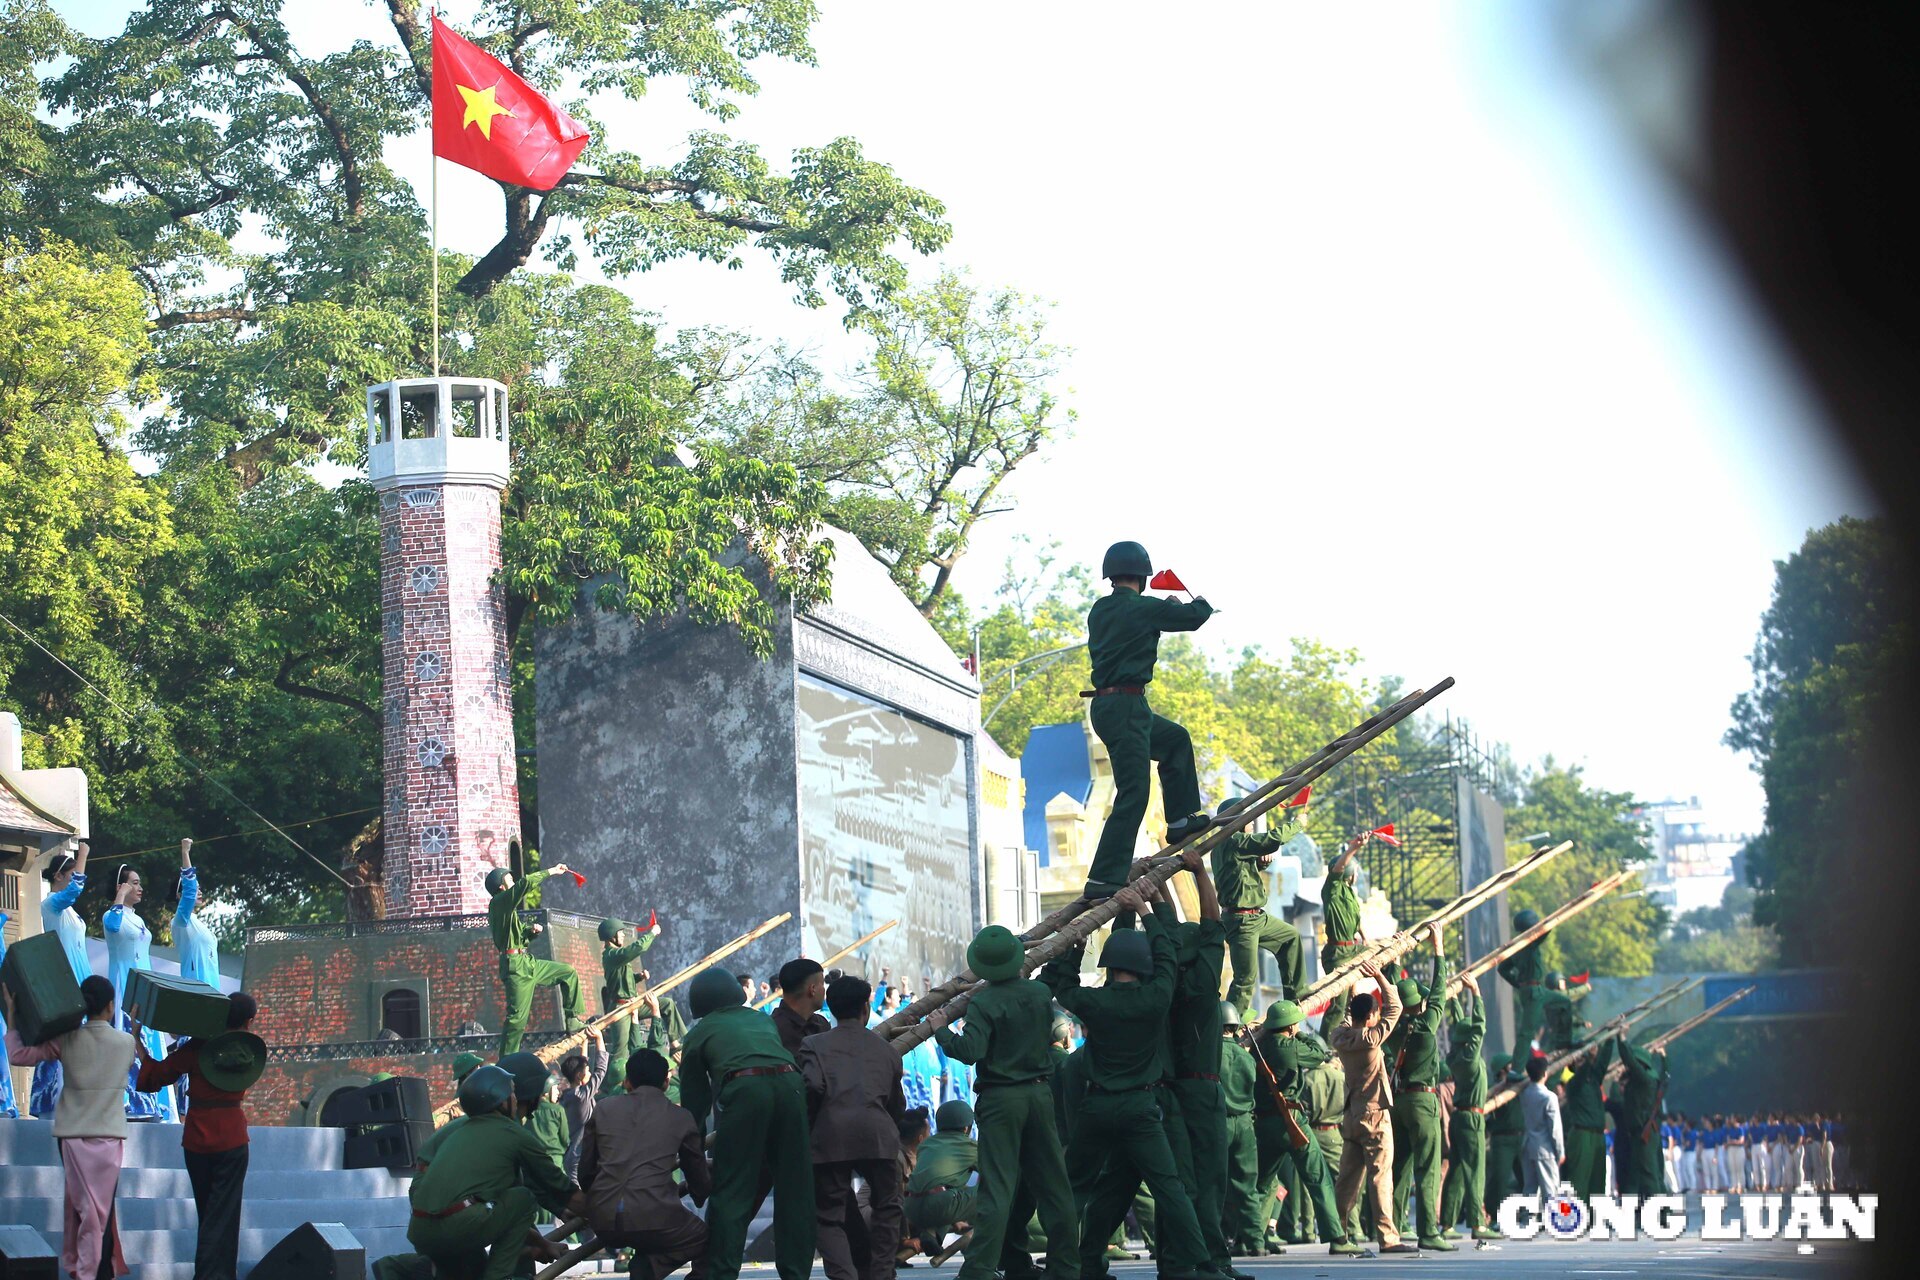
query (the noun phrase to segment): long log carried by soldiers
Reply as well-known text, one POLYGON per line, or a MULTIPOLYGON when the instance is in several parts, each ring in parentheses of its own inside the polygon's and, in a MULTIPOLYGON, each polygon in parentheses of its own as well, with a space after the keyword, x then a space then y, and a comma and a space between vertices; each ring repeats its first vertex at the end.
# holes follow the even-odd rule
MULTIPOLYGON (((1648 999, 1612 1017, 1591 1036, 1548 1060, 1545 1079, 1552 1080, 1561 1072, 1597 1051, 1605 1039, 1629 1029, 1704 983, 1704 978, 1695 977, 1674 983, 1648 999)), ((1498 1109, 1518 1096, 1524 1088, 1519 1081, 1508 1081, 1493 1089, 1483 1107, 1483 1113, 1498 1109)))
MULTIPOLYGON (((1227 820, 1157 853, 1134 886, 1145 889, 1161 886, 1184 865, 1181 856, 1189 847, 1205 853, 1269 810, 1279 806, 1354 753, 1454 685, 1449 676, 1429 689, 1414 691, 1331 742, 1307 760, 1259 787, 1227 820)), ((961 1015, 981 981, 965 970, 874 1027, 903 1054, 961 1015)), ((1119 914, 1119 905, 1113 897, 1092 904, 1082 897, 1058 910, 1021 936, 1028 947, 1023 972, 1029 973, 1081 943, 1119 914)))
POLYGON ((1634 869, 1614 873, 1596 882, 1531 927, 1515 935, 1492 951, 1466 965, 1449 980, 1448 995, 1456 995, 1464 989, 1468 982, 1491 970, 1601 901, 1638 873, 1634 869))

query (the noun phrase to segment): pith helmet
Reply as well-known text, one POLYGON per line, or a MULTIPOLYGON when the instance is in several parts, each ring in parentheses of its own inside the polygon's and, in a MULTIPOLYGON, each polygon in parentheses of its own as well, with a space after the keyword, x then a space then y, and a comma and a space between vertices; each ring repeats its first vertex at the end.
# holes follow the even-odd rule
POLYGON ((1051 1024, 1051 1038, 1055 1040, 1071 1040, 1074 1033, 1074 1024, 1071 1019, 1063 1017, 1055 1017, 1051 1024))
POLYGON ((941 1132, 963 1132, 971 1127, 974 1121, 974 1112, 970 1105, 963 1100, 955 1099, 942 1104, 936 1111, 935 1116, 937 1130, 941 1132))
POLYGON ((1100 967, 1131 972, 1143 978, 1151 978, 1153 971, 1152 950, 1147 935, 1135 930, 1115 930, 1109 937, 1101 953, 1100 967))
POLYGON ((613 943, 619 934, 626 930, 627 926, 624 921, 616 918, 609 918, 601 921, 598 927, 598 938, 604 943, 613 943))
POLYGON ((545 1096, 552 1077, 546 1064, 531 1052, 516 1052, 500 1059, 499 1066, 512 1077, 516 1095, 523 1103, 533 1103, 545 1096))
POLYGON ((457 1083, 463 1080, 477 1068, 485 1064, 484 1056, 470 1051, 460 1053, 454 1060, 452 1066, 452 1073, 457 1083))
POLYGON ((504 885, 509 872, 504 868, 494 868, 487 872, 484 881, 485 888, 489 895, 498 893, 504 885))
POLYGON ((484 1064, 474 1070, 461 1082, 458 1093, 459 1106, 470 1116, 487 1114, 499 1110, 515 1093, 514 1079, 507 1071, 498 1066, 484 1064))
POLYGON ((1110 546, 1103 559, 1101 577, 1109 579, 1118 576, 1136 576, 1145 578, 1153 574, 1149 554, 1142 544, 1134 541, 1121 541, 1110 546))
POLYGON ((693 1016, 697 1019, 722 1008, 744 1005, 745 997, 739 982, 733 976, 718 968, 709 968, 696 975, 690 984, 689 1003, 693 1016))
POLYGON ((1217 810, 1217 818, 1223 821, 1230 818, 1246 805, 1250 797, 1246 796, 1240 796, 1228 800, 1222 803, 1217 810))
POLYGON ((1540 916, 1536 911, 1530 908, 1523 908, 1516 913, 1513 919, 1513 926, 1516 931, 1522 931, 1532 928, 1540 922, 1540 916))
POLYGON ((1237 1004, 1230 1000, 1221 1000, 1220 1005, 1220 1010, 1223 1028, 1239 1028, 1244 1024, 1237 1004))
POLYGON ((1505 1054, 1498 1054, 1488 1060, 1487 1067, 1490 1074, 1497 1075, 1504 1073, 1507 1069, 1511 1061, 1511 1055, 1505 1054))
POLYGON ((1300 1024, 1305 1020, 1306 1014, 1300 1005, 1292 1000, 1282 999, 1272 1003, 1267 1010, 1265 1024, 1269 1029, 1282 1029, 1300 1024))
POLYGON ((1404 1006, 1410 1006, 1421 1002, 1423 998, 1420 987, 1417 981, 1411 978, 1401 978, 1397 984, 1396 988, 1399 999, 1404 1006))
POLYGON ((989 925, 980 930, 968 947, 967 956, 968 966, 977 977, 989 982, 1005 982, 1021 976, 1026 951, 1019 937, 1003 925, 989 925))
POLYGON ((243 1092, 260 1078, 267 1063, 267 1047, 261 1037, 236 1028, 199 1044, 199 1069, 208 1082, 219 1089, 231 1092, 243 1092))
POLYGON ((1561 971, 1550 971, 1545 978, 1545 985, 1552 990, 1565 990, 1567 986, 1567 979, 1561 971))

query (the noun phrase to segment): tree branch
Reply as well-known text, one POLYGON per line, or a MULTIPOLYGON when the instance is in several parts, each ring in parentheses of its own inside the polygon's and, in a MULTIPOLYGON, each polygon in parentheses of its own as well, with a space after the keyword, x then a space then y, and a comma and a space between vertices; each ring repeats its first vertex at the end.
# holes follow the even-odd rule
POLYGON ((377 725, 381 722, 379 712, 370 704, 358 698, 325 690, 296 681, 291 676, 295 667, 313 657, 337 657, 346 651, 342 648, 306 655, 285 654, 274 679, 275 687, 285 692, 326 702, 359 712, 377 725))
POLYGON ((407 0, 387 0, 391 21, 414 68, 417 84, 423 98, 430 102, 432 96, 431 59, 423 60, 419 52, 421 33, 415 14, 415 7, 407 0))
POLYGON ((260 316, 254 309, 240 307, 222 307, 195 311, 179 311, 162 313, 153 321, 153 329, 164 330, 186 325, 227 321, 256 322, 260 316))
POLYGON ((364 208, 363 184, 355 156, 344 127, 330 105, 320 95, 317 85, 294 58, 264 37, 256 25, 227 8, 215 8, 209 15, 213 17, 223 17, 244 33, 281 71, 299 90, 331 139, 340 163, 350 222, 357 223, 361 220, 364 208))

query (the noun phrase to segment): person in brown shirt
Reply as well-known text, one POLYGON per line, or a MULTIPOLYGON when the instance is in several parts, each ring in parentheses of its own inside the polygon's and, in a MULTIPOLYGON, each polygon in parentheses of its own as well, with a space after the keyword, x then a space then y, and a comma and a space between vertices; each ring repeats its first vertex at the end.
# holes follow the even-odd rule
POLYGON ((1395 1225, 1391 1174, 1393 1155, 1391 1120, 1392 1094, 1388 1070, 1381 1047, 1401 1015, 1402 1007, 1394 986, 1370 960, 1361 964, 1361 972, 1379 986, 1379 997, 1364 992, 1353 997, 1347 1008, 1348 1021, 1332 1030, 1327 1040, 1340 1060, 1347 1084, 1346 1107, 1340 1129, 1343 1145, 1336 1183, 1336 1197, 1340 1221, 1349 1221, 1365 1183, 1384 1253, 1415 1253, 1418 1246, 1402 1243, 1395 1225))
POLYGON ((584 1213, 603 1247, 635 1249, 632 1280, 658 1280, 691 1261, 690 1280, 705 1280, 708 1232, 704 1222, 679 1202, 683 1190, 672 1181, 676 1168, 685 1176, 685 1192, 697 1205, 705 1203, 713 1184, 700 1133, 690 1112, 665 1098, 668 1062, 655 1051, 643 1049, 631 1054, 626 1063, 627 1092, 600 1101, 583 1132, 574 1211, 584 1213))
POLYGON ((902 1183, 899 1168, 900 1126, 906 1111, 900 1054, 866 1025, 872 989, 865 980, 847 975, 834 983, 827 993, 827 1006, 837 1022, 831 1030, 805 1038, 798 1058, 809 1098, 819 1251, 828 1280, 893 1280, 903 1219, 902 1183), (860 1232, 853 1184, 856 1174, 868 1185, 871 1216, 864 1232, 860 1232), (848 1237, 865 1235, 860 1258, 848 1237))
POLYGON ((786 963, 780 971, 781 997, 771 1016, 783 1045, 798 1062, 802 1043, 806 1037, 831 1030, 833 1025, 819 1012, 825 1003, 827 988, 821 964, 810 959, 798 958, 786 963))

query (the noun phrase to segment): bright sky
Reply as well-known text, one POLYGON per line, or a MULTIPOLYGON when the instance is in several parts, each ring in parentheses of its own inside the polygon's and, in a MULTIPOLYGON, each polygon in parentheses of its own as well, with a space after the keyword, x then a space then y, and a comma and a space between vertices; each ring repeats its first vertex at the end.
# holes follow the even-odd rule
MULTIPOLYGON (((1342 4, 1244 5, 1176 23, 1093 3, 980 0, 962 7, 883 0, 822 0, 818 68, 763 67, 764 91, 729 128, 776 158, 845 133, 947 203, 956 233, 943 261, 1056 302, 1055 335, 1076 349, 1068 374, 1080 429, 1014 483, 1019 510, 989 525, 956 580, 976 600, 989 593, 1016 534, 1095 563, 1109 541, 1136 537, 1225 611, 1201 635, 1224 650, 1305 635, 1362 651, 1370 674, 1460 681, 1442 704, 1521 754, 1585 762, 1593 781, 1651 799, 1700 795, 1717 827, 1757 829, 1761 791, 1743 761, 1719 745, 1779 558, 1815 527, 1870 503, 1712 245, 1616 129, 1542 25, 1547 5, 1404 5, 1388 21, 1342 4)), ((714 323, 813 346, 829 367, 853 360, 836 311, 805 313, 759 261, 743 272, 682 263, 619 283, 673 327, 714 323)), ((664 159, 703 118, 663 88, 642 104, 595 103, 619 145, 664 159)), ((441 168, 442 243, 477 254, 498 234, 499 196, 478 174, 441 168)), ((391 36, 381 5, 352 25, 334 0, 294 0, 288 18, 308 49, 391 36)), ((67 0, 56 5, 94 35, 121 27, 125 3, 67 0)), ((389 156, 426 193, 426 134, 389 156)), ((456 26, 476 6, 457 0, 446 7, 456 26)))

